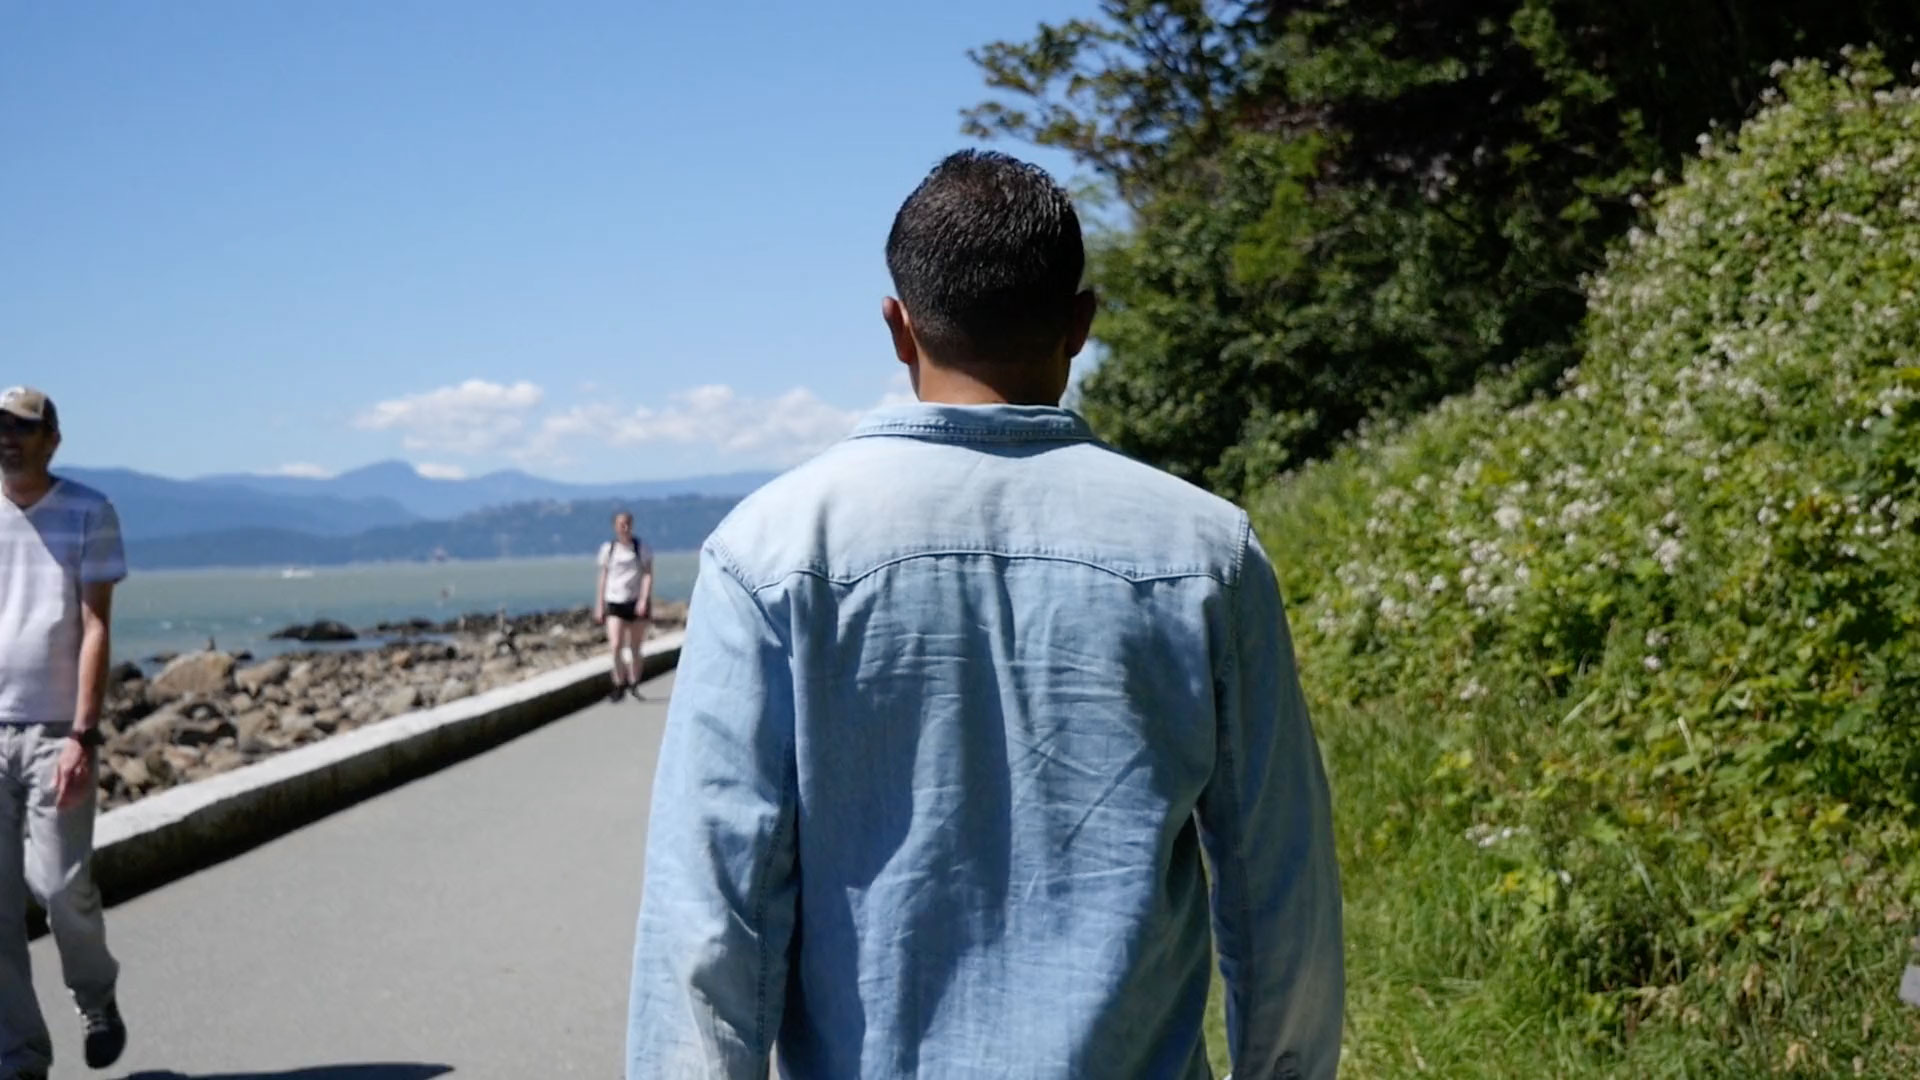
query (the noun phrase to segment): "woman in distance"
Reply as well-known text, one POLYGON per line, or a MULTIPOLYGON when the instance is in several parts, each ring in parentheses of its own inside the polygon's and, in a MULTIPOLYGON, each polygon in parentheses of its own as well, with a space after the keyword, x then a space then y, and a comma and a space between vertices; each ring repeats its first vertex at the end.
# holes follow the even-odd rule
POLYGON ((634 533, 632 513, 621 511, 613 518, 614 538, 601 546, 598 555, 598 581, 594 611, 596 621, 605 625, 613 656, 612 685, 608 700, 617 702, 625 693, 640 698, 638 685, 643 673, 641 648, 650 618, 652 583, 652 553, 634 533))

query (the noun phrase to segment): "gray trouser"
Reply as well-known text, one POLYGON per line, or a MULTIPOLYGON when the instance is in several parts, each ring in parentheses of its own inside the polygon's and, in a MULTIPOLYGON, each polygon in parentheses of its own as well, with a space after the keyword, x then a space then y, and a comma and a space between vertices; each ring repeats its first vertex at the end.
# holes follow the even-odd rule
POLYGON ((55 769, 64 744, 65 726, 0 725, 0 1079, 23 1069, 47 1069, 52 1063, 52 1043, 34 991, 26 932, 28 890, 44 910, 62 963, 65 982, 81 1009, 99 1005, 113 994, 119 966, 107 948, 101 898, 89 871, 96 804, 94 785, 89 782, 84 802, 66 811, 56 810, 55 769))

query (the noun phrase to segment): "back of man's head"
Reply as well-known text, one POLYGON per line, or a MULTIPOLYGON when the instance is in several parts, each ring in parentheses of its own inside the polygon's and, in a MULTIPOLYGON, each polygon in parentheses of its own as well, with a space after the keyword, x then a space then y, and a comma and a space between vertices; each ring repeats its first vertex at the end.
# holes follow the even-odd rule
POLYGON ((998 152, 967 150, 945 157, 906 200, 896 215, 887 241, 886 258, 900 301, 912 321, 915 339, 935 360, 962 363, 1009 363, 1041 361, 1053 354, 1070 332, 1085 259, 1080 224, 1068 194, 1041 169, 998 152))

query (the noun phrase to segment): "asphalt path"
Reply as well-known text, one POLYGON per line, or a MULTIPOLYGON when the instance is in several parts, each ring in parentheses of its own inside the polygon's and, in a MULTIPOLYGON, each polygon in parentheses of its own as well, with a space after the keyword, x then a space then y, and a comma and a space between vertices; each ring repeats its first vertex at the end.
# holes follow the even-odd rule
POLYGON ((127 1053, 110 1071, 94 1072, 83 1064, 79 1023, 61 980, 54 942, 43 935, 31 948, 35 979, 55 1042, 54 1078, 102 1076, 138 1080, 400 1080, 621 1076, 627 987, 652 777, 672 681, 670 673, 642 686, 646 700, 597 705, 107 911, 109 944, 122 963, 119 996, 131 1033, 127 1053))

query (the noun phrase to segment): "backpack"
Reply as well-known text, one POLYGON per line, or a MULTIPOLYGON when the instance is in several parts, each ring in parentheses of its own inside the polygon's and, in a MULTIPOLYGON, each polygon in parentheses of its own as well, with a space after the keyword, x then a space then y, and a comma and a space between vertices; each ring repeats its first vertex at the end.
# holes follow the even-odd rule
MULTIPOLYGON (((637 564, 642 561, 642 550, 640 537, 636 534, 629 542, 630 549, 634 554, 637 564)), ((610 564, 612 555, 617 549, 617 542, 609 540, 603 549, 605 561, 610 564)))

